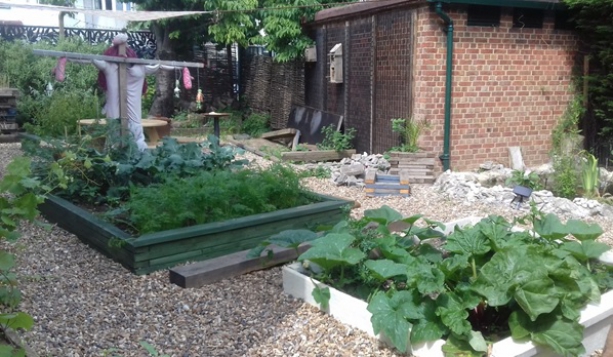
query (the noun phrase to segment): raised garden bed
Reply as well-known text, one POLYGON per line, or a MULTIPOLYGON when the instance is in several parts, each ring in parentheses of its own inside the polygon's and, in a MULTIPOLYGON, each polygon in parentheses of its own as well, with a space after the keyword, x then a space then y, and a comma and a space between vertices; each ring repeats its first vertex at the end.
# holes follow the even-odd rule
POLYGON ((39 208, 45 218, 77 236, 80 239, 119 263, 134 273, 140 275, 174 266, 189 261, 201 261, 252 248, 271 235, 283 230, 302 228, 314 228, 319 225, 336 224, 344 215, 344 207, 351 202, 327 196, 317 195, 322 201, 313 204, 240 218, 147 234, 135 238, 119 228, 102 220, 84 209, 56 196, 50 196, 39 208))
POLYGON ((512 222, 498 216, 489 216, 477 222, 473 219, 444 224, 427 220, 427 227, 414 226, 421 214, 406 218, 386 205, 377 210, 365 210, 362 220, 338 223, 334 230, 312 241, 311 248, 297 258, 300 263, 283 268, 283 283, 285 292, 327 312, 342 322, 376 336, 401 352, 411 353, 415 356, 472 355, 521 356, 586 355, 603 346, 613 318, 613 291, 610 247, 596 240, 604 231, 597 225, 575 220, 562 223, 557 216, 536 211, 530 215, 512 222))
MULTIPOLYGON (((599 304, 589 304, 581 313, 580 323, 585 326, 583 344, 586 350, 586 356, 604 347, 608 331, 613 321, 613 290, 601 295, 601 300, 599 304)), ((330 295, 329 306, 325 311, 339 321, 364 332, 371 336, 379 338, 383 343, 389 343, 388 339, 383 336, 374 334, 371 319, 372 314, 367 310, 368 303, 329 286, 330 295)), ((313 291, 316 285, 322 288, 326 285, 305 275, 300 262, 283 267, 283 287, 285 293, 300 299, 313 306, 319 308, 320 304, 313 298, 313 291)), ((509 337, 493 344, 491 356, 502 357, 510 357, 553 356, 552 351, 547 349, 537 347, 531 342, 518 343, 509 337)), ((412 346, 408 352, 416 357, 444 357, 441 347, 444 343, 443 339, 433 342, 412 346)))

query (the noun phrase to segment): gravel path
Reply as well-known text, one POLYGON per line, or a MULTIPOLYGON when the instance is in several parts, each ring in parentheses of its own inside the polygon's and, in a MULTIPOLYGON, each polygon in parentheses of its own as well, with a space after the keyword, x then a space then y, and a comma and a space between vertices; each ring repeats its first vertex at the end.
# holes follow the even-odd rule
MULTIPOLYGON (((42 356, 74 357, 79 356, 150 356, 140 345, 138 341, 149 341, 159 352, 179 357, 224 356, 396 356, 393 352, 380 346, 366 335, 343 325, 316 309, 283 295, 280 267, 228 279, 199 289, 182 289, 169 283, 167 271, 140 277, 133 275, 117 264, 83 244, 74 236, 56 227, 49 230, 31 224, 23 228, 23 237, 11 249, 19 255, 18 270, 23 297, 22 309, 34 316, 36 323, 33 330, 25 335, 27 343, 42 356)), ((429 218, 444 221, 474 215, 498 214, 510 217, 517 213, 504 203, 497 207, 472 205, 468 206, 445 198, 428 186, 414 185, 412 198, 367 198, 361 189, 334 186, 326 180, 308 178, 304 183, 315 191, 356 200, 361 206, 353 210, 352 215, 358 217, 367 209, 387 204, 406 215, 422 213, 429 218)), ((3 171, 10 158, 19 154, 19 144, 0 144, 0 167, 3 171)), ((247 152, 246 157, 266 166, 266 161, 247 152)), ((611 223, 606 223, 607 234, 611 236, 611 223)))

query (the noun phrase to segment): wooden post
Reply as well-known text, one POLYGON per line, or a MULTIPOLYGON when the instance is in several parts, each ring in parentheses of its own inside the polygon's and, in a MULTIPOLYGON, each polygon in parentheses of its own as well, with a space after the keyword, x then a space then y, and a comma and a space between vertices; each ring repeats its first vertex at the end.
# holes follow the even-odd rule
POLYGON ((589 86, 589 82, 588 78, 589 74, 589 66, 590 58, 587 54, 584 58, 583 79, 583 104, 586 109, 588 105, 588 101, 589 91, 588 93, 589 86))
POLYGON ((60 11, 59 14, 59 32, 58 37, 60 40, 64 39, 65 35, 64 24, 64 20, 66 13, 67 12, 60 11))
MULTIPOLYGON (((128 134, 128 127, 127 104, 127 68, 125 63, 118 63, 118 73, 119 79, 118 83, 119 89, 119 110, 121 121, 121 128, 120 135, 122 136, 128 134)), ((119 44, 118 52, 119 56, 126 57, 126 43, 119 44)))

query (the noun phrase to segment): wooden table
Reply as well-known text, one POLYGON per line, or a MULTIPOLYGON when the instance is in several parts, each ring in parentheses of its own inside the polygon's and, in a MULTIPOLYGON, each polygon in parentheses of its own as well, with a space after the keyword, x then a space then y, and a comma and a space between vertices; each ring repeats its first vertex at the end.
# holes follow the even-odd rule
POLYGON ((213 118, 214 120, 214 134, 219 140, 220 136, 219 118, 227 117, 231 115, 228 113, 223 113, 209 112, 211 113, 206 113, 202 115, 206 118, 213 118))
MULTIPOLYGON (((162 127, 168 125, 167 121, 162 120, 152 119, 141 119, 141 123, 143 128, 143 131, 146 136, 146 142, 149 147, 155 147, 159 141, 160 137, 157 130, 158 127, 162 127)), ((82 119, 77 122, 81 126, 88 126, 96 124, 102 125, 106 125, 106 119, 82 119)))

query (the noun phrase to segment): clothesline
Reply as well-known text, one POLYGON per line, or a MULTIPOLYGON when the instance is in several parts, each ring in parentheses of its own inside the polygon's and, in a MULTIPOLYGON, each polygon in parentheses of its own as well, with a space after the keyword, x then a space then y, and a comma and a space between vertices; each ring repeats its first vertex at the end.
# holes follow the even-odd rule
POLYGON ((34 49, 33 52, 36 55, 55 57, 64 57, 68 59, 79 60, 103 60, 109 62, 135 64, 157 65, 156 64, 181 68, 187 67, 194 68, 204 68, 204 63, 191 62, 169 61, 134 58, 120 57, 91 54, 87 54, 48 50, 34 49))

